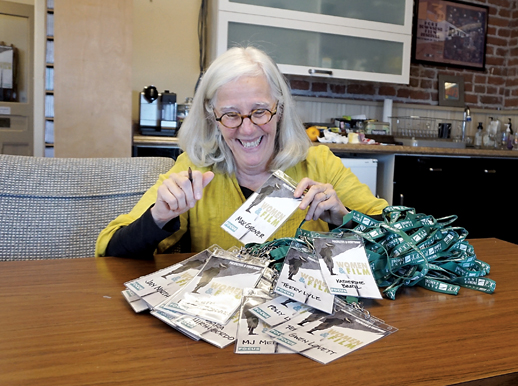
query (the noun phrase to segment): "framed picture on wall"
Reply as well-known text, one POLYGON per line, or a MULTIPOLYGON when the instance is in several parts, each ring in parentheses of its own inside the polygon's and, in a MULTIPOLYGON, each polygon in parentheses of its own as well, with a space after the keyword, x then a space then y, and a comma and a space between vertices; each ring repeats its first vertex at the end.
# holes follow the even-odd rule
POLYGON ((485 70, 485 59, 488 22, 488 6, 474 4, 453 0, 415 0, 415 13, 412 54, 412 61, 417 62, 481 70, 485 70))
POLYGON ((438 101, 440 106, 464 107, 464 81, 463 77, 443 75, 439 75, 439 96, 438 101))

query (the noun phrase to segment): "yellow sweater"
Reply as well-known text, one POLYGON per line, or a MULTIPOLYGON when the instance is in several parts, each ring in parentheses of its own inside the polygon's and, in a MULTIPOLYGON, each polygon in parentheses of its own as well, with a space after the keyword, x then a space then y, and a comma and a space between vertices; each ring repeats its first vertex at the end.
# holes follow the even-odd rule
MULTIPOLYGON (((225 249, 235 246, 242 246, 241 242, 222 229, 221 225, 246 201, 235 176, 230 177, 224 174, 216 173, 214 178, 204 190, 202 199, 197 202, 196 206, 180 216, 180 229, 159 244, 157 252, 163 252, 175 244, 189 228, 191 239, 191 250, 195 252, 202 251, 215 243, 225 249)), ((376 198, 371 192, 367 185, 361 183, 355 175, 349 169, 344 167, 340 159, 331 152, 328 147, 320 145, 310 148, 306 160, 284 172, 297 182, 306 177, 318 182, 331 184, 346 207, 368 215, 374 215, 381 214, 383 209, 389 204, 384 200, 376 198)), ((168 173, 160 176, 156 184, 145 193, 130 213, 120 215, 114 220, 100 233, 96 245, 96 256, 104 256, 109 241, 117 229, 130 224, 137 219, 156 201, 157 189, 170 174, 186 170, 190 167, 205 172, 213 168, 197 168, 183 152, 178 158, 174 166, 168 173)), ((305 217, 306 211, 297 210, 278 230, 269 240, 285 237, 293 237, 297 229, 305 217)), ((329 231, 327 223, 320 220, 306 222, 302 228, 309 230, 324 231, 329 231)))

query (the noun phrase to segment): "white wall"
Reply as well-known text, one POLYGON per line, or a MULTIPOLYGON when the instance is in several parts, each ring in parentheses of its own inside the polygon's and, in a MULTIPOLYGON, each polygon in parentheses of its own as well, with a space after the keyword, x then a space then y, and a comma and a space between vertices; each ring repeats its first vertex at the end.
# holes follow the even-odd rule
MULTIPOLYGON (((184 101, 186 97, 192 97, 199 74, 198 33, 197 35, 198 16, 201 0, 133 0, 133 56, 132 79, 132 121, 138 121, 138 96, 144 87, 151 84, 155 85, 160 92, 167 89, 177 94, 180 103, 184 101)), ((43 113, 45 57, 45 24, 46 0, 9 0, 14 2, 35 5, 35 53, 34 60, 35 64, 34 111, 34 156, 42 156, 44 149, 44 118, 43 113)))
POLYGON ((132 82, 133 102, 132 117, 133 121, 138 121, 138 102, 139 94, 145 86, 152 85, 156 86, 159 92, 166 90, 177 93, 178 102, 182 103, 186 97, 192 97, 199 73, 198 34, 197 35, 198 17, 201 0, 133 0, 133 35, 133 69, 132 82))

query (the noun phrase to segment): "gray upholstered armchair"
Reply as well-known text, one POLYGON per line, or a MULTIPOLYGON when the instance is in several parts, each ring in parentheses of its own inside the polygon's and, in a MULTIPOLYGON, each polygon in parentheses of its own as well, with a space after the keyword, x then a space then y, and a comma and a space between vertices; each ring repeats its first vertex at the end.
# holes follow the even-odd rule
POLYGON ((0 260, 19 260, 61 258, 93 257, 96 239, 100 231, 112 220, 120 214, 129 212, 145 191, 157 181, 159 174, 167 172, 174 164, 174 159, 161 157, 119 158, 46 158, 6 155, 0 155, 0 260))

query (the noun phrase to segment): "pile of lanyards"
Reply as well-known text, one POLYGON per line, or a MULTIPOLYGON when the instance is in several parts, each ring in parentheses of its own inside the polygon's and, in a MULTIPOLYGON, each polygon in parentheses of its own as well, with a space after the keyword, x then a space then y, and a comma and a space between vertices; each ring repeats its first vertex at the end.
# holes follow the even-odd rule
MULTIPOLYGON (((454 215, 438 219, 429 215, 416 213, 414 208, 399 206, 390 206, 383 209, 383 221, 378 221, 356 211, 352 211, 344 217, 342 226, 330 231, 334 238, 351 232, 363 238, 369 263, 377 284, 387 298, 394 300, 399 289, 404 286, 420 286, 433 291, 456 295, 461 287, 477 290, 488 293, 494 293, 496 281, 485 277, 490 271, 490 265, 477 259, 474 249, 466 239, 468 233, 465 228, 451 226, 458 217, 454 215), (353 227, 349 229, 343 227, 352 221, 353 227)), ((310 245, 313 237, 326 236, 302 229, 302 223, 294 238, 283 238, 260 244, 246 244, 245 249, 251 254, 267 256, 272 260, 271 266, 279 271, 293 239, 303 240, 310 245)))

